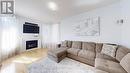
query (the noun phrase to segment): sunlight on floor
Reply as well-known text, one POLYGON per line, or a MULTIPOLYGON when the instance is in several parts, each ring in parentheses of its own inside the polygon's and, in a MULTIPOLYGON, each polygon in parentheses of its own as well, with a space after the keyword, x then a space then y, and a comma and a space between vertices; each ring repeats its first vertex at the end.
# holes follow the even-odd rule
POLYGON ((1 73, 16 73, 16 69, 14 68, 16 68, 14 63, 11 64, 6 67, 2 68, 1 73))
POLYGON ((18 63, 22 63, 29 64, 39 59, 37 58, 32 58, 24 56, 22 57, 20 57, 12 61, 18 63))
POLYGON ((47 51, 49 50, 45 49, 35 48, 37 49, 30 50, 22 53, 9 59, 4 61, 2 64, 3 65, 1 69, 0 73, 27 73, 27 68, 26 67, 30 64, 41 59, 45 58, 47 55, 47 51))

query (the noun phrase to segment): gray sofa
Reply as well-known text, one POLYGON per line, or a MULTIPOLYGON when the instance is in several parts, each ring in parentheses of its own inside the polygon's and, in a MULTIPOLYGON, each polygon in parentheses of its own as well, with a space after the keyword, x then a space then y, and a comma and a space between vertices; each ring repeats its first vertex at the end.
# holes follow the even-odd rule
MULTIPOLYGON (((82 62, 86 64, 88 64, 95 67, 97 69, 99 69, 105 71, 109 73, 129 73, 129 71, 127 71, 128 69, 126 69, 123 67, 122 66, 120 63, 120 62, 124 56, 128 54, 129 52, 130 54, 130 49, 127 48, 120 45, 118 45, 118 47, 116 51, 116 54, 114 58, 112 57, 101 53, 102 47, 104 43, 99 43, 89 42, 73 41, 64 41, 61 43, 62 44, 58 46, 60 47, 54 50, 49 51, 48 53, 48 57, 53 60, 57 62, 59 62, 66 57, 68 57, 75 60, 82 62)), ((127 68, 129 67, 130 69, 130 65, 128 66, 127 67, 127 68)), ((115 45, 117 44, 112 44, 115 45)))

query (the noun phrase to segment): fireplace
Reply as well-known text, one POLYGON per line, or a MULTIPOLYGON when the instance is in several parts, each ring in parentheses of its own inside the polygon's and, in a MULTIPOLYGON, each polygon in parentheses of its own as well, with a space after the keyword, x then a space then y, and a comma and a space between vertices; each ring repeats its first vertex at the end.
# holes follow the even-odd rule
POLYGON ((28 50, 33 48, 37 48, 38 46, 38 40, 28 40, 30 41, 26 41, 26 50, 28 50))

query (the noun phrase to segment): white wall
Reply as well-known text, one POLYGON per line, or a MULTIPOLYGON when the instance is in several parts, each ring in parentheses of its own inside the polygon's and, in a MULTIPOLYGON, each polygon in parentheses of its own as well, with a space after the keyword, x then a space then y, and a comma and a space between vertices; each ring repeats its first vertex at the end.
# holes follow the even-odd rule
POLYGON ((122 26, 122 43, 125 47, 126 46, 130 48, 130 0, 123 0, 121 1, 122 9, 122 13, 124 21, 124 24, 122 26))
POLYGON ((23 17, 17 15, 16 18, 18 22, 20 34, 20 48, 19 52, 22 52, 26 50, 26 44, 25 44, 27 40, 38 40, 38 48, 41 48, 42 40, 42 26, 44 23, 37 20, 32 19, 23 17), (23 24, 26 22, 35 23, 39 25, 40 29, 40 33, 38 34, 29 34, 23 33, 23 24))
POLYGON ((57 44, 58 42, 59 44, 59 24, 53 24, 52 27, 52 42, 57 44))
POLYGON ((60 41, 65 40, 73 40, 84 41, 88 41, 101 42, 114 43, 121 44, 121 25, 120 25, 116 23, 119 18, 120 20, 121 14, 121 12, 120 3, 117 3, 115 4, 101 8, 99 8, 95 10, 84 13, 74 16, 71 17, 66 19, 62 20, 60 26, 60 41), (75 36, 72 29, 73 26, 71 26, 77 23, 77 22, 81 20, 85 20, 88 17, 96 17, 99 16, 101 20, 100 25, 100 36, 75 36))
MULTIPOLYGON (((46 34, 51 34, 50 31, 50 29, 48 32, 45 31, 47 30, 45 29, 49 29, 47 28, 51 29, 52 28, 48 27, 48 25, 42 22, 37 20, 24 17, 16 15, 17 16, 11 17, 1 17, 0 20, 0 62, 3 60, 15 55, 16 54, 26 51, 26 46, 25 48, 26 44, 26 41, 29 40, 36 40, 40 41, 38 43, 38 45, 39 43, 38 48, 41 48, 42 46, 42 40, 44 41, 44 39, 42 39, 44 36, 43 34, 42 36, 43 31, 42 33, 43 30, 45 32, 47 33, 44 34, 46 35, 46 34), (23 24, 26 22, 35 23, 39 25, 40 27, 40 33, 38 34, 27 34, 23 33, 23 24), (16 37, 14 37, 16 35, 11 34, 14 32, 13 30, 13 32, 9 32, 11 28, 14 28, 18 30, 15 30, 16 33, 17 31, 17 33, 16 37), (13 48, 11 48, 9 44, 12 43, 10 42, 15 43, 15 47, 14 45, 15 48, 11 47, 13 48), (5 29, 7 33, 6 34, 10 33, 8 34, 10 35, 4 35, 5 33, 5 29), (5 38, 3 40, 3 36, 7 38, 5 38), (9 45, 8 47, 4 46, 6 45, 9 45), (3 47, 3 46, 6 48, 5 50, 3 47), (44 26, 44 28, 41 27, 44 26), (1 46, 2 43, 2 48, 1 46), (13 38, 12 37, 13 35, 13 38)), ((47 35, 47 37, 50 36, 48 35, 47 35)))
MULTIPOLYGON (((1 36, 2 38, 2 31, 1 33, 2 29, 1 20, 0 21, 0 49, 1 50, 2 47, 1 46, 2 41, 1 36)), ((0 62, 1 62, 1 60, 2 54, 1 53, 3 52, 0 51, 0 62)))

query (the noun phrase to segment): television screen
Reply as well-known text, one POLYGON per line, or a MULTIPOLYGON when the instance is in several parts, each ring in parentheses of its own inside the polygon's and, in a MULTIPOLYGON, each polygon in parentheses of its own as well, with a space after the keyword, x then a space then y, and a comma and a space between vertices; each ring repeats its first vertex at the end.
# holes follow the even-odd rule
POLYGON ((39 32, 39 26, 37 24, 33 24, 31 23, 25 22, 25 24, 23 24, 23 33, 31 33, 38 34, 39 32))

